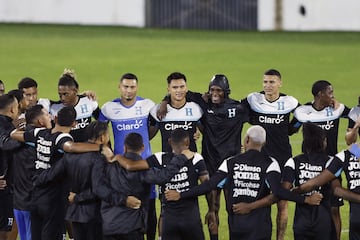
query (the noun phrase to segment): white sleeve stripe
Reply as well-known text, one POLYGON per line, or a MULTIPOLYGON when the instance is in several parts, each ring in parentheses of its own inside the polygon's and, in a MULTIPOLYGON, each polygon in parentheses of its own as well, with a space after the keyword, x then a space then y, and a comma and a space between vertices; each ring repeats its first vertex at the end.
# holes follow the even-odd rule
POLYGON ((73 140, 72 136, 68 133, 62 133, 60 134, 59 134, 55 141, 55 144, 59 144, 57 143, 64 137, 69 137, 73 140))
POLYGON ((275 159, 271 158, 272 159, 272 163, 270 164, 266 171, 266 173, 268 173, 272 171, 275 171, 281 173, 280 167, 278 163, 275 159))
POLYGON ((47 129, 45 128, 35 128, 34 131, 34 137, 36 137, 38 135, 39 131, 44 130, 42 129, 47 129))
POLYGON ((164 154, 164 152, 158 152, 154 154, 154 155, 158 161, 161 166, 162 164, 162 157, 164 154))
POLYGON ((225 159, 222 163, 218 169, 219 170, 223 172, 228 173, 228 169, 227 162, 229 158, 227 159, 225 159))
POLYGON ((295 169, 295 162, 293 158, 289 158, 285 164, 285 167, 289 167, 293 169, 295 169))
POLYGON ((343 162, 345 161, 345 152, 343 151, 340 152, 335 155, 337 157, 343 162))
POLYGON ((193 161, 193 165, 194 165, 200 161, 204 159, 203 158, 201 154, 197 153, 195 153, 194 156, 193 161))

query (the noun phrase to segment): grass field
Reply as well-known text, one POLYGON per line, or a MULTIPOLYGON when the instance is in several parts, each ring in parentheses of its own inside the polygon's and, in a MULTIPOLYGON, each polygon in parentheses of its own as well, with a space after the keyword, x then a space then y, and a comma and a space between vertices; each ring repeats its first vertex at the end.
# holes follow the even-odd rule
MULTIPOLYGON (((134 72, 139 78, 139 95, 159 102, 166 92, 166 77, 170 72, 180 71, 186 74, 189 88, 195 91, 205 92, 212 74, 223 73, 229 78, 232 92, 231 96, 236 99, 241 99, 251 92, 260 90, 262 86, 262 74, 266 69, 273 68, 280 70, 283 76, 283 84, 282 91, 297 98, 302 103, 311 100, 311 86, 314 81, 321 79, 329 80, 333 85, 337 99, 349 106, 356 105, 359 94, 360 33, 336 32, 319 32, 309 33, 287 32, 221 32, 139 29, 116 27, 56 26, 48 25, 18 25, 0 24, 0 78, 5 82, 7 90, 14 88, 22 77, 29 76, 37 80, 39 84, 40 96, 57 100, 57 80, 65 67, 75 69, 82 90, 91 89, 97 91, 99 105, 118 96, 117 84, 120 76, 126 72, 134 72)), ((348 239, 348 205, 341 208, 344 232, 341 239, 348 239)), ((222 206, 222 214, 220 239, 227 239, 226 212, 222 206)), ((345 148, 344 137, 347 121, 342 121, 339 137, 339 149, 345 148)), ((301 135, 291 136, 294 154, 298 154, 300 150, 301 135)), ((292 227, 293 204, 289 210, 289 221, 286 239, 292 239, 292 227)), ((160 140, 157 136, 152 142, 153 152, 160 151, 160 140)), ((201 209, 205 209, 203 200, 201 209)))

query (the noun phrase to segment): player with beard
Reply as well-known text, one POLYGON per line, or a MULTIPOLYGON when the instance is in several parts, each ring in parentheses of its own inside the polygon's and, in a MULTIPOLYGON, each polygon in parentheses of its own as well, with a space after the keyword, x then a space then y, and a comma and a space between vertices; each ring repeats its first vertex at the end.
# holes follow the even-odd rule
MULTIPOLYGON (((202 144, 202 152, 210 178, 217 170, 223 160, 229 157, 240 153, 241 149, 241 134, 243 125, 248 119, 248 109, 246 105, 229 98, 230 90, 228 79, 224 74, 215 74, 212 78, 209 84, 206 101, 200 93, 188 92, 187 97, 187 101, 193 101, 199 104, 202 109, 203 113, 201 120, 201 130, 203 135, 202 144)), ((214 212, 207 213, 206 220, 209 226, 210 240, 218 239, 218 234, 220 199, 221 189, 216 189, 211 195, 215 199, 209 199, 210 207, 214 212)), ((158 114, 163 117, 165 111, 163 109, 158 114)))
MULTIPOLYGON (((314 100, 298 107, 294 112, 294 118, 291 122, 291 132, 296 132, 300 128, 302 123, 309 122, 313 123, 325 130, 327 142, 326 153, 331 156, 334 156, 338 151, 338 133, 340 118, 348 118, 348 116, 350 109, 343 104, 336 101, 334 97, 334 91, 331 83, 325 80, 317 80, 312 86, 312 93, 314 97, 314 100)), ((341 228, 341 221, 339 207, 343 205, 342 199, 335 196, 332 200, 332 215, 335 225, 338 238, 340 240, 341 228)))
MULTIPOLYGON (((144 143, 144 150, 141 154, 144 160, 152 154, 149 133, 151 126, 149 126, 149 115, 151 108, 156 104, 151 100, 137 96, 138 86, 138 79, 136 75, 131 73, 125 73, 121 78, 118 87, 120 94, 120 98, 117 98, 112 101, 107 102, 102 106, 99 121, 111 121, 114 138, 114 154, 124 154, 124 141, 126 136, 130 133, 138 133, 142 136, 144 143)), ((151 240, 155 239, 157 221, 155 204, 156 194, 156 190, 154 185, 152 185, 149 205, 148 220, 147 239, 151 240)))

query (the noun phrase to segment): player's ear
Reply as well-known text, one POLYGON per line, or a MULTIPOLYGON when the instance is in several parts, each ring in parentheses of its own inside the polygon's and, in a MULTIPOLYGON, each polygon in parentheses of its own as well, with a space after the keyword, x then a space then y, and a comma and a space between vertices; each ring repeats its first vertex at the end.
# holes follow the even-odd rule
POLYGON ((77 125, 77 121, 74 121, 71 126, 71 127, 75 127, 77 125))
POLYGON ((188 147, 190 146, 190 139, 188 137, 184 139, 184 145, 188 147))
POLYGON ((143 152, 145 148, 144 144, 142 144, 141 151, 142 152, 143 152))

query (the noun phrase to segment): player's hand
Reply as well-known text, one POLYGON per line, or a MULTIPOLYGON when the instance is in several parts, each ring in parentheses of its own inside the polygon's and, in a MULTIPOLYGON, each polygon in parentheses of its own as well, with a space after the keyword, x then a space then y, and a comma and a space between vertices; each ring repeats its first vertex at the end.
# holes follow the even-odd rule
POLYGON ((218 223, 217 218, 215 212, 216 211, 208 211, 205 217, 205 224, 207 224, 210 231, 211 232, 215 232, 218 228, 218 223))
POLYGON ((70 204, 74 203, 74 198, 75 200, 76 193, 72 192, 69 192, 68 199, 68 200, 70 204))
POLYGON ((167 112, 167 106, 168 102, 166 101, 162 101, 160 104, 158 109, 156 113, 157 117, 160 121, 166 116, 167 112))
POLYGON ((320 205, 321 199, 322 201, 323 195, 321 193, 315 192, 310 196, 306 196, 305 199, 305 203, 306 203, 310 205, 320 205))
POLYGON ((0 190, 4 190, 6 188, 7 184, 6 180, 4 178, 6 177, 3 175, 1 176, 0 177, 0 190))
POLYGON ((16 128, 19 130, 25 130, 26 125, 26 121, 25 118, 21 118, 19 119, 20 118, 13 120, 13 124, 15 127, 16 128))
POLYGON ((141 205, 141 200, 140 200, 137 198, 133 196, 128 196, 126 200, 126 206, 133 209, 139 209, 141 205))
POLYGON ((180 193, 175 190, 166 190, 165 193, 165 197, 167 201, 177 201, 181 198, 180 193))
POLYGON ((84 95, 90 99, 91 100, 96 101, 97 99, 96 92, 91 90, 87 90, 85 91, 79 95, 84 95))
POLYGON ((203 100, 207 103, 208 103, 210 96, 209 92, 205 92, 202 96, 203 100))
POLYGON ((240 203, 233 204, 232 209, 235 214, 241 214, 239 215, 249 214, 252 210, 251 205, 248 203, 242 202, 238 202, 240 203))
POLYGON ((108 162, 112 162, 114 157, 114 153, 113 152, 110 148, 111 147, 105 146, 103 146, 101 153, 102 154, 105 156, 108 161, 108 162))
POLYGON ((188 149, 185 149, 181 151, 181 154, 185 155, 188 160, 192 159, 194 156, 194 152, 193 152, 188 149))

